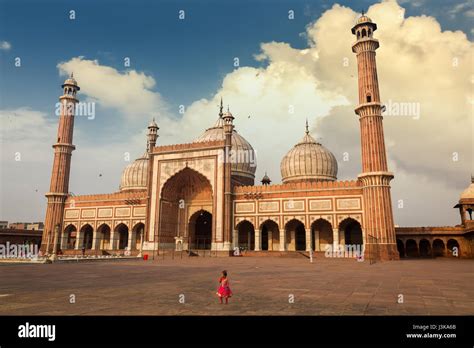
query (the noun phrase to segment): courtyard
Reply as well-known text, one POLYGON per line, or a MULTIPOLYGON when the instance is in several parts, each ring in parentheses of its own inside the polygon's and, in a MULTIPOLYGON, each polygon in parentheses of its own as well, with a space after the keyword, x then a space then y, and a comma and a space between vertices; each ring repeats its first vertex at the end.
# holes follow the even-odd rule
POLYGON ((192 257, 183 259, 146 261, 141 260, 73 263, 0 265, 0 315, 474 315, 474 260, 441 258, 433 259, 412 259, 372 264, 344 259, 317 259, 312 264, 305 258, 254 257, 229 258, 192 257), (234 293, 227 306, 219 304, 216 294, 220 272, 225 269, 229 272, 230 285, 234 293))

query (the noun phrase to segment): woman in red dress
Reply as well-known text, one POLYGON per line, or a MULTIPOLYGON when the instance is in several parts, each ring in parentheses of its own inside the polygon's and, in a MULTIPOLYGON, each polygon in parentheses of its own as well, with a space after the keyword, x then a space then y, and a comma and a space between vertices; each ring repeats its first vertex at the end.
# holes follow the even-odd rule
POLYGON ((227 271, 225 270, 223 271, 222 272, 222 276, 223 277, 219 278, 219 283, 220 285, 217 292, 221 305, 223 302, 223 298, 225 298, 225 303, 228 304, 228 298, 232 296, 232 292, 230 288, 230 284, 228 279, 227 276, 227 271))

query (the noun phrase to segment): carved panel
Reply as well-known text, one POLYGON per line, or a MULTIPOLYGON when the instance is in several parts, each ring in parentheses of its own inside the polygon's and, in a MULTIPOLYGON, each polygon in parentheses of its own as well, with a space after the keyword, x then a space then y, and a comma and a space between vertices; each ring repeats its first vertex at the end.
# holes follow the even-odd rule
POLYGON ((85 209, 81 211, 81 217, 84 218, 91 218, 95 217, 95 209, 85 209))
POLYGON ((287 200, 289 201, 284 201, 284 211, 304 211, 304 201, 302 200, 287 200))
POLYGON ((103 218, 112 217, 112 208, 99 208, 98 211, 98 216, 99 218, 103 218))
POLYGON ((123 217, 130 216, 130 207, 124 207, 120 208, 116 208, 115 211, 115 216, 118 217, 123 217))
POLYGON ((360 210, 361 208, 361 203, 359 198, 350 198, 346 199, 337 199, 337 209, 340 210, 360 210))
POLYGON ((328 199, 323 199, 325 200, 310 200, 309 203, 309 210, 314 211, 328 211, 332 209, 332 200, 328 199))
POLYGON ((146 207, 134 207, 133 210, 133 215, 136 216, 145 216, 146 214, 146 207))
POLYGON ((65 214, 65 218, 68 219, 79 218, 79 210, 77 209, 73 210, 66 210, 65 214))
POLYGON ((259 202, 259 212, 278 212, 279 210, 279 202, 277 201, 271 201, 269 202, 259 202))
POLYGON ((244 213, 255 212, 255 204, 254 202, 251 202, 247 203, 236 203, 235 206, 236 213, 244 213))

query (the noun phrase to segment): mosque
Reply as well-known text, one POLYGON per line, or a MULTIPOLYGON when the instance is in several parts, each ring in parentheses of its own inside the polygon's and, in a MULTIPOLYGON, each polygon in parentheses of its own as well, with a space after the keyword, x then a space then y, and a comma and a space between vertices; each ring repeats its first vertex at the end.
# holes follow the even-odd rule
MULTIPOLYGON (((190 143, 167 145, 157 144, 160 129, 154 120, 149 124, 145 153, 124 169, 118 193, 74 196, 69 193, 69 182, 74 122, 74 108, 64 107, 59 118, 57 141, 54 145, 54 159, 50 189, 47 195, 47 208, 41 250, 51 253, 75 254, 84 251, 89 254, 153 254, 173 250, 197 251, 210 249, 218 256, 232 256, 238 247, 257 253, 279 254, 295 252, 322 251, 341 246, 360 246, 363 253, 382 260, 395 260, 405 256, 447 256, 472 257, 474 228, 472 209, 474 205, 474 183, 465 191, 456 207, 460 210, 462 224, 452 227, 395 228, 391 203, 390 182, 395 176, 388 170, 383 128, 383 105, 380 100, 375 51, 380 45, 373 35, 378 26, 368 17, 362 14, 351 29, 356 39, 351 49, 357 56, 359 100, 355 110, 360 126, 362 172, 351 181, 337 181, 338 164, 334 155, 310 135, 307 124, 300 141, 291 148, 281 161, 282 184, 273 184, 266 174, 261 180, 261 185, 255 185, 255 153, 251 145, 234 127, 232 113, 221 106, 215 124, 190 143)), ((65 106, 78 103, 77 92, 81 89, 72 75, 62 86, 64 94, 58 98, 65 106)))

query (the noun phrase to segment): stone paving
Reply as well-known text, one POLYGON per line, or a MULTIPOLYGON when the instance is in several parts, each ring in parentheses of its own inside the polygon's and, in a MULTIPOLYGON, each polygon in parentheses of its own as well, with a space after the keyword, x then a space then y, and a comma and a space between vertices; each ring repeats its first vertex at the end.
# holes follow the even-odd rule
POLYGON ((462 259, 417 259, 372 264, 350 260, 318 259, 313 265, 306 259, 275 258, 271 257, 213 258, 196 257, 177 260, 98 262, 63 264, 0 265, 0 315, 408 315, 474 315, 474 260, 462 259), (228 305, 220 305, 216 296, 217 280, 222 269, 227 269, 234 296, 228 305), (76 303, 69 303, 71 294, 75 295, 76 303), (179 302, 181 293, 184 295, 184 304, 179 302), (399 295, 403 295, 403 303, 398 303, 399 295))

